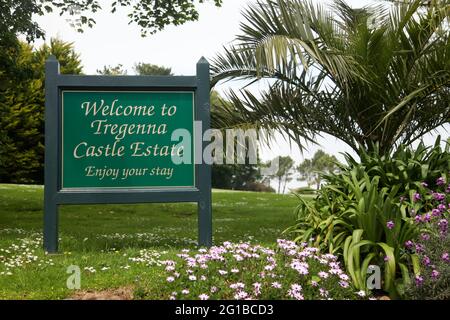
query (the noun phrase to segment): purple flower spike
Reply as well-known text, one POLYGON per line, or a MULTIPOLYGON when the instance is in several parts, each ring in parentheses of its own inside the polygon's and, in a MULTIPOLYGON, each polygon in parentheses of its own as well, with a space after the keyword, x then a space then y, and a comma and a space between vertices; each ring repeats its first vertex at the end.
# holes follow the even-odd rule
POLYGON ((416 243, 415 248, 416 253, 420 253, 424 251, 424 248, 422 244, 417 244, 416 243))
POLYGON ((395 226, 394 222, 391 220, 392 221, 388 221, 386 225, 389 230, 390 228, 390 230, 394 228, 395 226))
POLYGON ((421 195, 419 193, 415 193, 413 196, 413 201, 416 202, 420 200, 421 199, 421 195))
POLYGON ((429 257, 428 256, 424 256, 422 261, 425 266, 429 266, 431 263, 431 261, 429 257))
POLYGON ((433 217, 437 217, 441 215, 441 211, 438 209, 436 208, 432 210, 432 215, 433 217))
POLYGON ((446 262, 450 262, 450 258, 448 253, 446 252, 442 254, 441 259, 446 262))
POLYGON ((428 184, 426 182, 422 182, 421 185, 426 188, 427 186, 428 188, 428 184))
POLYGON ((415 282, 417 286, 421 286, 422 285, 424 280, 423 277, 422 277, 419 275, 418 274, 415 278, 415 282))
POLYGON ((421 234, 421 239, 424 241, 428 241, 430 239, 430 235, 425 233, 421 234))
POLYGON ((436 185, 440 186, 445 184, 445 180, 444 177, 439 177, 436 181, 436 185))
POLYGON ((414 245, 414 243, 410 240, 409 240, 405 242, 405 247, 408 249, 412 249, 414 245))
POLYGON ((420 215, 416 215, 415 218, 414 217, 416 223, 418 223, 422 222, 421 216, 420 215))
POLYGON ((437 270, 433 270, 431 274, 431 277, 436 280, 439 276, 440 274, 437 270))
POLYGON ((445 199, 445 195, 441 193, 433 192, 432 194, 433 198, 437 201, 441 201, 445 199))
POLYGON ((444 233, 447 231, 448 227, 448 221, 445 219, 441 219, 438 224, 439 227, 441 232, 444 233))

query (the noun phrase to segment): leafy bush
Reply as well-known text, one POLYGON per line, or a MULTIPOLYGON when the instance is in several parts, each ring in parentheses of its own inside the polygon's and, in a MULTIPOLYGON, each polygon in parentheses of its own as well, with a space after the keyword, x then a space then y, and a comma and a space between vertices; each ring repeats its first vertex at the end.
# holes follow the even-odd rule
POLYGON ((312 188, 308 187, 299 187, 301 188, 297 188, 293 190, 292 189, 292 193, 302 195, 312 195, 316 194, 316 190, 312 188))
POLYGON ((275 189, 262 183, 258 182, 252 182, 248 183, 241 189, 240 190, 248 191, 261 192, 267 192, 274 193, 275 191, 275 189))
POLYGON ((382 266, 384 270, 383 289, 395 297, 402 293, 405 285, 408 285, 412 270, 419 271, 418 256, 404 249, 403 243, 414 238, 419 233, 419 229, 412 219, 416 214, 425 213, 433 208, 433 195, 427 187, 436 187, 438 181, 447 181, 450 170, 450 154, 447 146, 446 150, 441 150, 439 138, 433 148, 427 148, 421 143, 415 151, 402 146, 390 156, 379 155, 376 145, 371 153, 361 150, 361 163, 357 162, 350 155, 346 155, 348 166, 341 166, 341 173, 324 175, 325 184, 319 191, 315 201, 311 202, 301 199, 296 211, 299 221, 286 231, 294 234, 296 242, 308 242, 324 251, 341 256, 356 288, 367 291, 365 278, 368 264, 376 264, 382 266))
POLYGON ((247 159, 245 164, 212 164, 212 187, 222 189, 247 190, 246 187, 249 184, 257 181, 260 177, 258 170, 258 166, 253 164, 249 164, 247 159))
POLYGON ((365 296, 364 292, 355 292, 347 276, 342 270, 336 256, 329 254, 321 255, 316 248, 306 247, 306 244, 298 245, 291 241, 278 240, 278 246, 274 249, 246 243, 233 244, 227 241, 220 246, 213 247, 208 250, 204 249, 192 253, 187 250, 178 255, 179 261, 164 261, 167 274, 165 284, 161 286, 166 291, 167 299, 295 299, 299 300, 308 299, 350 299, 361 298, 365 296))
MULTIPOLYGON (((402 208, 403 214, 407 214, 404 211, 407 206, 412 206, 415 211, 420 210, 421 202, 414 201, 413 196, 416 192, 424 191, 427 187, 432 188, 439 187, 436 183, 440 177, 447 177, 450 172, 450 138, 446 142, 446 148, 443 150, 440 146, 441 140, 440 135, 436 140, 433 147, 427 147, 421 142, 415 150, 400 144, 397 150, 390 155, 382 155, 375 144, 373 151, 368 152, 361 148, 359 152, 360 162, 351 157, 349 154, 345 154, 346 161, 349 169, 356 169, 357 177, 360 180, 366 172, 370 178, 379 177, 379 182, 380 188, 388 188, 389 191, 393 188, 398 188, 398 193, 406 196, 402 200, 409 199, 409 203, 403 203, 402 208)), ((328 175, 328 182, 334 183, 335 175, 328 175)))

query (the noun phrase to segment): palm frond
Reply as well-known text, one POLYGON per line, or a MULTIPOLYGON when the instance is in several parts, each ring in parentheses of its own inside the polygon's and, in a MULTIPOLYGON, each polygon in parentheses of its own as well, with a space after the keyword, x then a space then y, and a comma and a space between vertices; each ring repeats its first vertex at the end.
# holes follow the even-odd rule
POLYGON ((450 122, 450 59, 449 26, 450 6, 447 2, 433 1, 425 8, 422 0, 416 0, 388 5, 377 5, 354 9, 342 0, 336 0, 327 8, 311 1, 289 0, 260 0, 243 13, 244 20, 241 24, 241 33, 233 44, 212 61, 213 83, 241 78, 255 83, 263 79, 272 79, 270 89, 257 96, 247 89, 239 93, 231 92, 229 97, 234 109, 225 113, 231 117, 236 116, 240 122, 284 131, 288 137, 299 143, 300 139, 313 142, 315 135, 327 133, 341 139, 357 151, 360 145, 370 149, 374 142, 379 141, 381 150, 386 151, 400 141, 409 143, 441 125, 450 122))

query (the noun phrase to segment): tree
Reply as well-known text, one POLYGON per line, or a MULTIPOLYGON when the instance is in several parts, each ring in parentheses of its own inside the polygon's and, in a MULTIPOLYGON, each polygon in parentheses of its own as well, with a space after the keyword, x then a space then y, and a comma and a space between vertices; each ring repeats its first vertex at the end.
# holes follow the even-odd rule
POLYGON ((259 169, 257 164, 250 164, 249 162, 247 158, 245 164, 238 164, 232 165, 234 169, 233 174, 233 189, 238 190, 247 190, 249 185, 250 184, 255 182, 260 179, 259 169))
POLYGON ((82 63, 80 58, 80 54, 76 53, 74 48, 74 44, 70 42, 66 42, 58 38, 50 38, 50 44, 45 43, 39 48, 33 54, 35 62, 38 66, 34 67, 35 72, 35 76, 42 80, 44 79, 45 75, 45 64, 50 55, 54 55, 58 61, 60 65, 60 74, 82 74, 82 63))
POLYGON ((244 164, 212 164, 212 187, 215 188, 225 189, 240 190, 249 190, 252 184, 257 183, 261 178, 259 170, 259 164, 253 164, 249 163, 249 159, 247 157, 244 164))
POLYGON ((49 46, 45 44, 36 50, 26 43, 20 43, 17 63, 20 67, 31 71, 27 79, 10 79, 10 85, 0 94, 0 181, 15 183, 43 183, 44 146, 44 80, 45 62, 50 55, 55 55, 60 62, 61 73, 78 74, 82 71, 79 55, 74 52, 73 45, 58 39, 52 39, 49 46))
MULTIPOLYGON (((5 90, 11 78, 26 78, 31 70, 18 67, 16 63, 19 57, 20 47, 18 36, 23 34, 29 43, 39 38, 44 38, 45 32, 32 17, 41 16, 53 12, 57 12, 61 15, 70 16, 69 23, 79 32, 83 32, 85 27, 93 27, 96 21, 90 16, 103 9, 97 0, 73 0, 69 1, 53 0, 2 0, 0 4, 0 91, 5 90)), ((128 9, 129 24, 134 23, 140 27, 142 36, 162 30, 167 24, 180 25, 186 22, 197 20, 199 16, 196 6, 196 1, 192 0, 165 1, 155 0, 137 0, 132 2, 128 0, 116 0, 110 4, 110 10, 113 14, 120 8, 124 10, 128 9)), ((209 0, 219 7, 222 5, 222 0, 209 0)), ((199 2, 204 4, 205 0, 200 0, 199 2)))
POLYGON ((274 176, 278 181, 278 186, 277 191, 278 193, 285 192, 285 190, 287 183, 288 182, 292 180, 292 171, 294 164, 294 160, 289 156, 279 156, 278 159, 279 166, 278 170, 275 174, 274 176))
POLYGON ((104 68, 102 69, 97 69, 97 73, 101 75, 125 75, 127 74, 127 70, 124 70, 122 64, 119 64, 115 66, 110 66, 110 65, 102 67, 104 68))
MULTIPOLYGON (((32 17, 41 16, 53 12, 57 12, 61 15, 69 16, 68 22, 79 32, 83 32, 85 27, 93 27, 97 22, 90 16, 103 9, 97 0, 73 0, 69 1, 55 0, 2 0, 0 4, 0 91, 4 90, 8 84, 8 80, 12 78, 26 78, 31 70, 17 67, 16 62, 19 57, 20 45, 18 35, 24 35, 29 43, 39 38, 44 38, 45 32, 32 17)), ((128 8, 129 23, 135 23, 140 27, 142 36, 162 30, 169 24, 180 25, 186 22, 198 20, 199 15, 196 7, 196 1, 192 0, 165 1, 155 0, 137 0, 132 2, 128 0, 116 0, 110 4, 110 12, 115 13, 120 7, 122 12, 128 8)), ((209 0, 219 7, 222 5, 222 0, 209 0)), ((200 0, 199 2, 204 4, 205 0, 200 0)))
MULTIPOLYGON (((198 20, 199 16, 194 0, 160 1, 162 0, 139 0, 134 3, 127 16, 131 19, 129 23, 136 23, 141 29, 142 36, 163 30, 166 26, 171 24, 176 25, 181 25, 187 22, 198 20)), ((130 7, 130 0, 116 0, 111 6, 111 12, 115 12, 120 7, 130 7)), ((219 8, 222 4, 223 0, 211 0, 219 8)), ((200 0, 199 3, 203 3, 207 0, 200 0)))
POLYGON ((233 189, 233 169, 232 165, 218 164, 213 164, 211 168, 211 178, 212 186, 213 188, 224 189, 233 189))
POLYGON ((250 185, 257 182, 261 177, 258 169, 258 165, 251 164, 245 163, 247 164, 212 164, 212 187, 215 188, 225 189, 240 190, 249 190, 250 185))
POLYGON ((301 149, 305 140, 315 143, 317 135, 326 133, 338 138, 357 151, 360 145, 372 150, 374 143, 379 143, 380 150, 385 153, 400 143, 409 144, 429 132, 450 121, 450 56, 448 3, 432 0, 425 9, 419 0, 396 4, 370 6, 358 9, 351 8, 345 2, 338 0, 327 10, 320 5, 298 0, 263 0, 245 10, 240 34, 232 45, 214 59, 212 64, 213 84, 223 80, 244 79, 255 82, 270 78, 270 88, 257 96, 245 88, 240 92, 230 91, 228 98, 234 107, 225 121, 233 123, 240 121, 246 126, 250 123, 262 128, 280 130, 298 143, 301 149))
MULTIPOLYGON (((169 68, 148 63, 138 62, 133 67, 133 71, 138 75, 173 75, 171 72, 171 68, 169 68)), ((112 65, 105 66, 101 69, 97 69, 97 73, 103 75, 125 75, 129 72, 125 69, 124 69, 122 64, 118 64, 115 66, 110 66, 112 65)))
MULTIPOLYGON (((93 27, 96 22, 91 15, 103 9, 98 0, 73 0, 69 1, 53 0, 2 0, 0 7, 0 39, 6 34, 15 36, 19 34, 25 34, 28 41, 43 37, 45 33, 35 21, 32 20, 33 16, 41 16, 48 13, 57 12, 61 15, 66 15, 71 16, 70 23, 78 32, 83 32, 84 27, 93 27)), ((194 21, 198 20, 199 16, 196 6, 196 1, 192 0, 163 1, 159 0, 137 0, 132 2, 129 0, 116 0, 109 6, 109 11, 114 13, 128 9, 127 16, 129 19, 129 24, 137 24, 141 29, 142 36, 160 31, 169 25, 180 25, 190 21, 194 21)), ((219 8, 222 4, 222 0, 211 0, 219 8)), ((200 0, 199 3, 204 3, 206 0, 200 0)))
POLYGON ((28 41, 32 41, 36 38, 40 38, 44 36, 44 32, 36 22, 32 21, 32 15, 43 15, 43 7, 35 0, 2 0, 0 7, 0 41, 7 39, 15 39, 16 35, 20 34, 25 35, 28 41))
POLYGON ((312 183, 316 183, 316 189, 319 190, 321 183, 321 174, 326 173, 330 173, 335 172, 338 168, 338 161, 335 156, 327 154, 322 150, 317 150, 312 159, 305 159, 302 163, 298 165, 296 169, 300 174, 299 181, 306 181, 309 188, 312 183))
POLYGON ((136 74, 139 75, 161 75, 172 76, 171 68, 169 68, 162 66, 155 65, 153 64, 140 62, 140 63, 135 64, 133 68, 136 74))

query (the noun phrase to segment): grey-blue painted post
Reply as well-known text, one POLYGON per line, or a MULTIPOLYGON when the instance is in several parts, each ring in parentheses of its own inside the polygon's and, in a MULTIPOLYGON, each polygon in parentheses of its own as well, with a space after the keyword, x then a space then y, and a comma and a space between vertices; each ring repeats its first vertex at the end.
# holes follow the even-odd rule
POLYGON ((44 178, 45 182, 44 193, 44 250, 50 253, 54 253, 58 251, 58 206, 56 202, 56 197, 58 185, 58 140, 58 88, 56 83, 59 72, 59 63, 53 55, 46 61, 45 72, 45 157, 44 178))
MULTIPOLYGON (((197 163, 198 181, 198 185, 200 189, 200 200, 198 203, 198 219, 199 245, 210 247, 212 244, 212 217, 211 194, 211 166, 202 159, 198 165, 197 163)), ((210 128, 210 83, 209 62, 203 57, 197 62, 197 81, 198 81, 196 94, 197 118, 202 122, 202 132, 201 137, 203 137, 203 133, 210 128)), ((204 150, 208 142, 202 140, 202 150, 204 150)))

